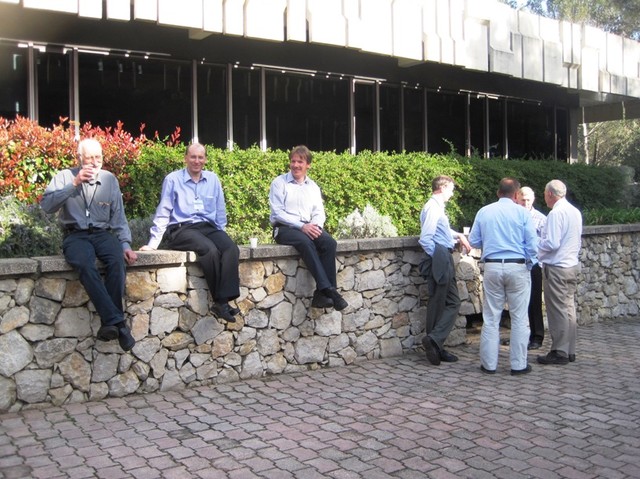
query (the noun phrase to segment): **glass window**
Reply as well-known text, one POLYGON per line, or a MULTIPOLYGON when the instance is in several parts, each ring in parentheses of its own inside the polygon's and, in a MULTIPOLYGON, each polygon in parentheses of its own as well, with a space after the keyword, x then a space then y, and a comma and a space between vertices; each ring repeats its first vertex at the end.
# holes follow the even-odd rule
POLYGON ((233 107, 233 140, 235 144, 244 149, 260 144, 260 71, 241 68, 234 68, 232 77, 233 107))
POLYGON ((435 92, 427 92, 427 103, 428 149, 429 153, 449 153, 453 147, 454 151, 462 155, 465 155, 466 137, 466 95, 451 94, 435 92))
POLYGON ((28 116, 27 92, 28 80, 28 53, 27 49, 14 46, 0 45, 0 116, 8 119, 12 119, 19 115, 24 117, 28 116))
POLYGON ((58 123, 60 117, 70 117, 69 80, 69 63, 70 53, 62 54, 64 53, 47 52, 37 54, 37 81, 38 103, 38 121, 41 126, 49 127, 58 123))
POLYGON ((371 83, 356 82, 355 89, 355 121, 356 153, 364 150, 375 151, 375 122, 376 118, 375 113, 375 93, 376 95, 375 85, 371 83))
POLYGON ((118 120, 123 121, 125 129, 133 134, 139 133, 141 126, 145 125, 144 132, 147 137, 152 137, 157 133, 162 140, 172 134, 177 126, 181 128, 181 141, 188 141, 192 138, 191 117, 191 64, 187 62, 180 62, 152 59, 79 54, 79 95, 80 119, 82 123, 89 121, 94 125, 103 127, 114 126, 118 120))
POLYGON ((341 152, 349 148, 348 109, 349 81, 335 77, 323 77, 303 75, 290 72, 266 71, 266 122, 267 144, 270 148, 288 150, 295 145, 304 144, 312 150, 335 150, 341 152))
POLYGON ((553 158, 554 154, 555 126, 553 108, 531 103, 508 101, 507 105, 508 111, 507 119, 508 123, 509 147, 509 158, 513 159, 528 158, 546 159, 553 158))
POLYGON ((568 152, 568 114, 566 109, 560 108, 556 108, 557 140, 557 160, 563 161, 567 161, 569 157, 568 152))
POLYGON ((489 157, 501 157, 505 156, 504 134, 504 102, 500 100, 492 98, 488 98, 488 106, 489 118, 488 122, 489 136, 489 157))
POLYGON ((405 151, 410 152, 414 152, 425 151, 424 138, 424 123, 425 119, 424 104, 424 97, 425 91, 421 88, 411 88, 407 87, 403 89, 404 99, 404 121, 405 143, 405 151))
POLYGON ((212 145, 219 148, 227 148, 227 68, 222 66, 203 64, 198 66, 198 131, 199 141, 204 144, 212 145))
POLYGON ((400 90, 398 86, 393 86, 384 84, 380 86, 380 136, 381 150, 389 152, 401 152, 400 141, 400 90))
POLYGON ((485 118, 486 98, 475 94, 471 94, 469 100, 469 113, 470 143, 470 151, 472 156, 475 155, 481 157, 485 157, 486 146, 485 145, 485 118))

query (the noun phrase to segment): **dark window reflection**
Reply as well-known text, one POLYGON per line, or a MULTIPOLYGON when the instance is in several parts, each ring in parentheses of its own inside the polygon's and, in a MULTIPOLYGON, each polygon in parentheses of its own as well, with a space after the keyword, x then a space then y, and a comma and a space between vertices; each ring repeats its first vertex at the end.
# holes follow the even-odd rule
POLYGON ((487 101, 485 97, 471 94, 469 100, 469 113, 470 143, 470 149, 471 155, 485 157, 486 148, 485 143, 485 113, 487 105, 487 101))
POLYGON ((488 98, 488 107, 489 117, 488 121, 489 137, 489 157, 501 157, 505 156, 504 127, 504 102, 498 99, 488 98))
MULTIPOLYGON (((69 104, 69 60, 70 54, 46 52, 37 54, 37 64, 38 120, 40 125, 48 127, 58 123, 60 117, 70 117, 69 104)), ((96 93, 100 90, 96 88, 96 93)))
POLYGON ((18 115, 26 117, 28 115, 27 94, 27 71, 28 53, 27 49, 4 45, 0 45, 0 116, 9 119, 13 119, 18 115))
POLYGON ((465 137, 466 125, 466 116, 465 112, 466 104, 466 96, 462 95, 432 92, 428 92, 427 105, 428 143, 428 151, 431 153, 447 153, 451 151, 452 147, 455 152, 464 155, 466 141, 465 137))
POLYGON ((233 140, 235 144, 244 149, 248 148, 253 145, 258 145, 260 141, 260 87, 260 71, 240 68, 235 68, 233 71, 232 83, 233 99, 233 140))
POLYGON ((400 140, 400 120, 400 89, 398 86, 384 85, 380 85, 380 134, 381 150, 389 152, 397 152, 401 151, 400 140))
POLYGON ((219 148, 227 148, 227 68, 223 66, 204 64, 198 66, 198 134, 200 143, 212 145, 219 148))
POLYGON ((88 121, 97 126, 115 126, 118 120, 122 121, 126 130, 134 134, 138 133, 142 124, 145 124, 144 134, 151 138, 157 133, 161 139, 168 137, 177 127, 181 127, 181 140, 186 141, 192 138, 191 123, 191 64, 187 62, 80 54, 79 59, 79 73, 80 117, 82 123, 88 121))
POLYGON ((569 158, 568 151, 568 115, 567 110, 560 108, 556 109, 557 135, 557 160, 565 161, 569 158))
POLYGON ((348 107, 349 89, 349 81, 335 77, 315 77, 287 72, 266 71, 266 124, 267 144, 270 148, 286 150, 298 144, 305 144, 312 150, 336 151, 341 152, 347 150, 349 145, 348 107))
POLYGON ((404 116, 405 150, 408 152, 414 152, 425 151, 424 138, 424 123, 425 119, 424 104, 424 97, 425 91, 421 88, 403 88, 404 100, 404 116))
POLYGON ((530 103, 514 102, 508 102, 508 115, 509 157, 513 159, 520 158, 553 158, 554 150, 555 126, 553 108, 530 103))
POLYGON ((356 83, 355 88, 355 116, 356 144, 356 152, 366 150, 375 151, 375 121, 376 117, 375 112, 375 85, 367 83, 356 83))

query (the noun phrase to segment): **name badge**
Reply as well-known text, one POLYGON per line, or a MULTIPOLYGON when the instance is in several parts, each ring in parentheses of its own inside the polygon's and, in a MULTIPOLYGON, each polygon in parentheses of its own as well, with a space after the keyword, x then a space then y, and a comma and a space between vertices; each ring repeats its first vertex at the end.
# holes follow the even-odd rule
POLYGON ((203 210, 204 208, 204 204, 202 200, 200 199, 196 199, 194 202, 194 210, 198 212, 203 210))

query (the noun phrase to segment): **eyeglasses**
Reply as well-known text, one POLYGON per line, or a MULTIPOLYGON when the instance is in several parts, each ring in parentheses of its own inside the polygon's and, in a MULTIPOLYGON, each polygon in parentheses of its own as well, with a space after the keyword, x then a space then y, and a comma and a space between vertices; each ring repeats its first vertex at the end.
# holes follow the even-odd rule
POLYGON ((85 155, 83 155, 81 156, 83 161, 91 162, 92 161, 102 161, 103 157, 102 155, 93 155, 89 156, 85 155))

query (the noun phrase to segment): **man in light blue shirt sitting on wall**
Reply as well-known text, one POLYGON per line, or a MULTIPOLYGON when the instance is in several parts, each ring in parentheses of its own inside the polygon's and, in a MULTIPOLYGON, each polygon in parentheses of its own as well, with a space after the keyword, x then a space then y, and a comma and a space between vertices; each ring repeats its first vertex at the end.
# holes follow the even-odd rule
POLYGON ((290 164, 288 173, 279 176, 273 180, 270 188, 269 199, 271 210, 270 221, 274 229, 274 238, 277 243, 294 246, 298 251, 316 283, 316 289, 312 301, 312 307, 323 308, 332 307, 339 312, 349 305, 337 290, 335 258, 337 243, 323 228, 326 217, 320 189, 316 183, 306 175, 312 162, 312 154, 306 146, 301 145, 293 148, 289 155, 290 164))
POLYGON ((452 252, 458 240, 468 252, 470 246, 465 236, 451 229, 445 210, 445 205, 453 195, 455 186, 452 177, 442 175, 435 178, 432 182, 432 196, 425 204, 420 214, 421 230, 419 242, 427 256, 420 266, 421 274, 426 280, 429 296, 427 304, 426 334, 422 340, 427 359, 434 365, 439 365, 441 361, 454 362, 459 358, 444 349, 444 344, 457 319, 460 304, 452 252))
POLYGON ((163 182, 160 201, 156 211, 149 241, 141 250, 150 250, 157 249, 166 231, 166 242, 170 249, 195 252, 214 302, 212 312, 218 317, 228 322, 236 322, 235 316, 240 313, 239 309, 231 306, 228 302, 239 297, 239 249, 225 231, 227 220, 225 198, 219 178, 215 173, 204 170, 206 159, 206 150, 202 144, 191 144, 185 154, 185 168, 173 172, 167 175, 163 182))

